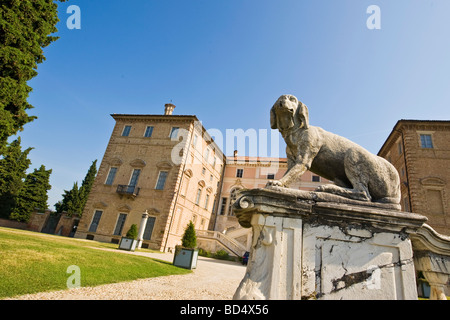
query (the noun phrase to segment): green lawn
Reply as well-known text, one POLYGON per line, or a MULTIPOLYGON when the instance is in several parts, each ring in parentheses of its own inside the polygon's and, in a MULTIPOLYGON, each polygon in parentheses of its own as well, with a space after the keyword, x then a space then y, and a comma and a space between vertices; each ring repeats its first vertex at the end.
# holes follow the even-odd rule
POLYGON ((99 250, 90 247, 117 248, 118 245, 50 235, 0 227, 0 299, 17 295, 47 291, 67 289, 67 281, 72 274, 67 272, 67 268, 72 265, 79 266, 81 286, 94 286, 102 284, 119 282, 175 274, 186 274, 192 271, 174 266, 170 263, 141 256, 126 254, 119 251, 115 252, 99 250))

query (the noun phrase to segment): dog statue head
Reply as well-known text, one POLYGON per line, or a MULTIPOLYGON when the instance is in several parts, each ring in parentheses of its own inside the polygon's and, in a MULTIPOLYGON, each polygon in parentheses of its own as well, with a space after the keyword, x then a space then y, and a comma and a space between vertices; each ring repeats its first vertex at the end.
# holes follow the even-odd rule
POLYGON ((291 95, 281 95, 275 103, 271 109, 270 114, 270 124, 272 129, 279 129, 280 132, 284 132, 295 127, 300 128, 307 129, 309 126, 309 119, 307 106, 298 100, 295 96, 291 95))

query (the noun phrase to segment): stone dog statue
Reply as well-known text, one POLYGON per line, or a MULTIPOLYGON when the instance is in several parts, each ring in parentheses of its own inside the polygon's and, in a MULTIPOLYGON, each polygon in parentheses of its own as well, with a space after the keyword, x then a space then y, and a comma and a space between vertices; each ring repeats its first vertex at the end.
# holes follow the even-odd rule
POLYGON ((319 127, 309 126, 308 111, 306 105, 301 102, 293 95, 282 95, 274 104, 270 113, 271 129, 278 129, 282 135, 287 145, 286 151, 288 162, 288 170, 281 179, 268 182, 267 187, 287 187, 308 170, 336 183, 318 187, 317 191, 329 193, 355 200, 392 204, 400 204, 400 180, 397 170, 386 160, 373 154, 350 140, 326 131, 319 127))

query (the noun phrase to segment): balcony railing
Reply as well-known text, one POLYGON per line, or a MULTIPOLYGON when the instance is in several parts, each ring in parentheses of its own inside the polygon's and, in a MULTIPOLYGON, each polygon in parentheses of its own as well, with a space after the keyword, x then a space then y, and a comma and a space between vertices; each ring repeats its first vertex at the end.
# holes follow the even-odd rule
POLYGON ((139 194, 140 188, 135 186, 129 185, 118 185, 116 192, 121 195, 126 195, 135 197, 139 194))

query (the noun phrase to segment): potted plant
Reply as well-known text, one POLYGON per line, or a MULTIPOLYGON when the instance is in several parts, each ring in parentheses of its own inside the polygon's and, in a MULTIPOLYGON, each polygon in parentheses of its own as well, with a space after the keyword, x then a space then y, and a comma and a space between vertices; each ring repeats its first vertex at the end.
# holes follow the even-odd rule
POLYGON ((138 242, 137 237, 138 233, 136 224, 132 224, 125 237, 122 237, 119 245, 119 249, 121 249, 131 251, 135 251, 138 242))
POLYGON ((182 246, 176 246, 174 256, 173 265, 180 267, 188 269, 192 269, 196 268, 198 256, 198 249, 196 249, 197 244, 196 243, 196 235, 194 225, 191 220, 184 233, 182 240, 182 246))

